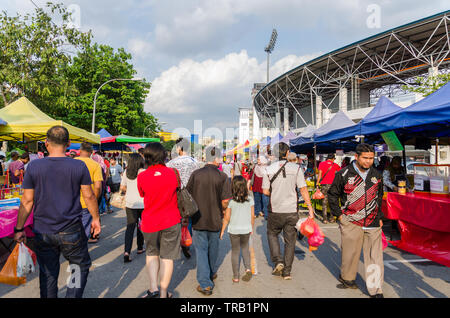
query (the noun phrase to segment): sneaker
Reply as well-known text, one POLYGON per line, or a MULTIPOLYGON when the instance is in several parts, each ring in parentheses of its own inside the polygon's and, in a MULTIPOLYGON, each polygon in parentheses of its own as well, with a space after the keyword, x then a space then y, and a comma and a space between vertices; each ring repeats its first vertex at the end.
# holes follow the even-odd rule
POLYGON ((197 288, 197 291, 201 293, 206 296, 208 296, 212 295, 212 287, 201 288, 200 284, 197 288))
POLYGON ((291 277, 290 273, 283 273, 282 276, 283 279, 286 280, 292 280, 292 275, 291 277))
POLYGON ((336 287, 340 289, 358 289, 357 285, 356 285, 355 281, 348 281, 344 280, 340 275, 338 279, 341 284, 338 284, 336 287))
POLYGON ((242 280, 246 282, 250 281, 250 280, 252 277, 252 272, 250 271, 245 271, 247 272, 243 275, 242 280))
POLYGON ((272 270, 272 275, 277 276, 281 276, 282 274, 282 272, 284 268, 284 264, 282 263, 278 263, 275 267, 273 271, 272 270))
POLYGON ((384 298, 384 296, 381 292, 381 294, 371 295, 370 294, 370 298, 384 298))

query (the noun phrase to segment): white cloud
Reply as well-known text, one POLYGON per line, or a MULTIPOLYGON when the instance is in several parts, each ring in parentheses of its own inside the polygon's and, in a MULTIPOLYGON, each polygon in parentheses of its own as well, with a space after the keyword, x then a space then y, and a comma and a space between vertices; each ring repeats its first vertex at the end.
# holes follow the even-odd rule
MULTIPOLYGON (((210 125, 223 129, 225 122, 228 128, 228 124, 237 120, 237 107, 251 107, 251 90, 254 82, 264 82, 266 74, 266 61, 259 63, 256 58, 250 57, 245 49, 238 53, 231 53, 220 59, 216 60, 211 59, 199 62, 189 59, 183 60, 176 66, 170 68, 153 81, 149 96, 146 105, 146 110, 153 113, 162 118, 170 118, 172 126, 177 124, 174 122, 184 122, 195 119, 202 119, 210 125)), ((319 55, 318 53, 305 56, 290 55, 278 61, 271 66, 271 75, 272 79, 301 64, 319 55)))
POLYGON ((147 57, 151 54, 152 50, 152 46, 150 42, 148 41, 137 38, 133 38, 128 41, 128 47, 129 51, 133 54, 134 57, 143 58, 147 57))

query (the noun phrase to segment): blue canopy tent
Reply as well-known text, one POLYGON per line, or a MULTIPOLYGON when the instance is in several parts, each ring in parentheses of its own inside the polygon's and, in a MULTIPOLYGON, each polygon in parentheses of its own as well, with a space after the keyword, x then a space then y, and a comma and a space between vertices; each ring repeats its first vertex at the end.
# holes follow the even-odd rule
POLYGON ((271 138, 270 145, 272 146, 280 142, 283 138, 283 137, 279 132, 277 135, 271 138))
POLYGON ((365 124, 375 122, 380 119, 384 120, 386 118, 402 110, 403 109, 392 102, 386 97, 382 96, 374 107, 359 123, 351 125, 347 127, 343 126, 342 128, 333 130, 325 134, 315 135, 314 141, 318 143, 323 142, 327 142, 335 140, 354 139, 358 135, 365 135, 365 124))
POLYGON ((447 83, 437 91, 412 105, 401 110, 393 114, 389 117, 381 117, 374 121, 365 123, 362 127, 362 135, 378 134, 388 131, 393 130, 399 135, 399 138, 405 142, 413 138, 439 138, 446 139, 447 143, 450 135, 450 83, 447 83))
POLYGON ((357 126, 343 111, 338 111, 326 124, 315 130, 300 134, 298 138, 291 140, 291 150, 297 153, 304 152, 308 148, 310 152, 315 143, 328 142, 328 145, 321 145, 316 150, 321 153, 325 153, 330 152, 331 149, 344 149, 355 148, 348 142, 343 143, 331 142, 336 139, 334 138, 327 139, 327 136, 332 136, 336 130, 344 130, 357 126), (319 142, 317 140, 321 138, 324 139, 319 142))
POLYGON ((295 145, 299 145, 311 142, 313 137, 314 131, 316 130, 315 126, 311 125, 307 125, 307 127, 295 138, 290 140, 290 144, 291 146, 295 145))
POLYGON ((287 144, 290 144, 290 140, 293 139, 297 138, 297 135, 294 133, 290 131, 288 131, 286 135, 279 141, 282 142, 283 142, 287 144))

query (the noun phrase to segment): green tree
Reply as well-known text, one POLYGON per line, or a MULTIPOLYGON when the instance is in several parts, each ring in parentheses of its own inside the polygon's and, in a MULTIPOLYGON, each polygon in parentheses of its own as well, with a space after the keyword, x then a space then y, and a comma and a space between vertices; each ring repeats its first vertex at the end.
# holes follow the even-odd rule
POLYGON ((415 83, 411 86, 405 86, 401 87, 405 90, 421 94, 425 97, 431 94, 439 89, 443 86, 450 81, 450 74, 440 74, 436 76, 430 76, 426 78, 422 77, 416 78, 415 83))
POLYGON ((62 4, 47 3, 47 8, 60 24, 54 23, 50 14, 41 9, 36 9, 34 15, 28 14, 24 16, 18 15, 10 18, 4 10, 0 15, 0 106, 7 105, 21 96, 26 96, 45 112, 52 115, 56 105, 52 103, 67 92, 68 88, 67 82, 59 71, 71 61, 69 49, 83 49, 91 40, 91 32, 84 33, 68 26, 70 15, 62 4))
MULTIPOLYGON (((93 44, 73 58, 73 63, 65 69, 66 78, 76 89, 76 93, 67 97, 65 103, 67 114, 59 114, 66 117, 68 122, 78 127, 91 130, 93 107, 95 93, 102 84, 111 79, 131 79, 136 73, 130 61, 132 56, 122 48, 115 51, 112 47, 105 45, 93 44)), ((96 102, 96 130, 103 128, 107 129, 112 135, 124 134, 140 136, 145 132, 145 136, 151 136, 160 129, 156 119, 150 114, 145 112, 143 106, 151 84, 144 81, 114 81, 107 84, 99 91, 96 102)))

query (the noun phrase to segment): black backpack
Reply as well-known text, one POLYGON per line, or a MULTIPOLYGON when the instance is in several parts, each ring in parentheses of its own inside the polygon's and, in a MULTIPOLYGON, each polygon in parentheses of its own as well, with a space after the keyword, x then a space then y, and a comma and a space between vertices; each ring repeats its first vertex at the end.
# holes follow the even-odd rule
POLYGON ((176 175, 178 184, 177 191, 177 199, 179 211, 182 218, 186 218, 191 217, 198 212, 198 206, 197 204, 191 195, 186 188, 183 188, 181 182, 179 173, 177 169, 172 168, 174 171, 176 175))

